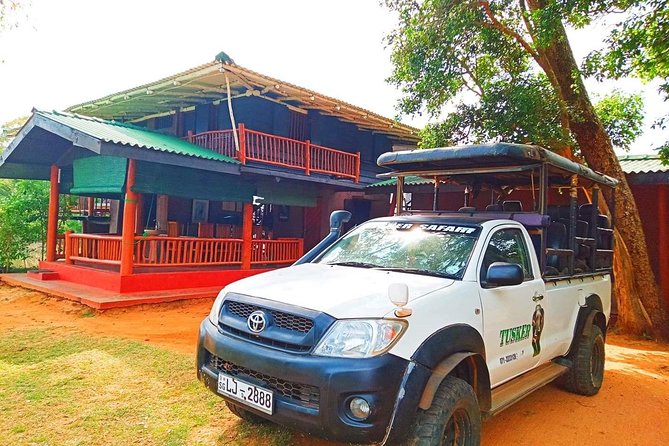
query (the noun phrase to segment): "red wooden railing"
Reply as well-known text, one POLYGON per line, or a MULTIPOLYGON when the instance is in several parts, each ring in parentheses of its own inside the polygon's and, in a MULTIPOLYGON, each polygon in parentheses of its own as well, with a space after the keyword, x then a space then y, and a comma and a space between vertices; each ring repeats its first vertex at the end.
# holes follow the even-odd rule
POLYGON ((239 160, 243 163, 247 161, 254 161, 274 165, 302 170, 309 176, 312 171, 351 179, 358 183, 360 174, 360 152, 352 153, 313 144, 308 140, 302 141, 247 129, 240 123, 238 130, 238 137, 241 151, 236 151, 233 130, 212 131, 196 134, 189 133, 186 138, 189 142, 239 160))
MULTIPOLYGON (((136 236, 134 244, 134 266, 164 267, 235 265, 242 265, 243 239, 196 238, 192 237, 136 236)), ((92 263, 119 265, 121 258, 121 237, 95 234, 81 234, 65 233, 64 238, 64 254, 66 262, 81 261, 92 263)), ((253 240, 251 246, 252 253, 251 260, 252 264, 286 264, 294 262, 303 255, 303 239, 281 239, 279 240, 253 240)))
POLYGON ((135 237, 135 265, 140 266, 193 266, 228 265, 241 264, 243 240, 235 239, 196 238, 177 237, 135 237))
POLYGON ((270 264, 291 263, 300 258, 303 254, 303 239, 284 239, 282 240, 254 240, 252 243, 252 251, 251 264, 270 264))
POLYGON ((189 133, 186 139, 193 144, 212 150, 220 154, 233 158, 238 158, 237 156, 233 132, 232 130, 224 130, 222 131, 212 131, 196 134, 189 133))
POLYGON ((77 234, 65 233, 65 256, 66 262, 77 261, 85 261, 93 263, 119 265, 121 258, 121 236, 113 236, 90 234, 77 234))

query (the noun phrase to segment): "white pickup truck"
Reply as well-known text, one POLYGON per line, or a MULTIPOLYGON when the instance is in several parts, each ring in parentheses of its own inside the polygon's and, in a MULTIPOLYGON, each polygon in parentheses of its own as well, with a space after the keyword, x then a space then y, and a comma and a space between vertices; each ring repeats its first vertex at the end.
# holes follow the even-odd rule
POLYGON ((482 418, 491 416, 558 376, 567 389, 583 395, 595 395, 603 384, 604 340, 611 309, 611 216, 598 212, 599 186, 615 187, 616 181, 535 146, 497 144, 385 154, 378 163, 395 170, 389 175, 397 178, 397 215, 370 220, 333 242, 332 235, 295 265, 238 281, 222 290, 200 328, 197 367, 198 377, 207 387, 225 399, 231 411, 250 422, 273 421, 326 438, 357 443, 432 445, 478 445, 482 418), (403 180, 414 175, 433 180, 433 209, 425 212, 407 211, 403 200, 411 186, 403 180), (437 206, 465 193, 464 207, 454 212, 437 211, 437 206), (532 211, 522 211, 522 204, 531 202, 532 211), (578 203, 580 196, 589 198, 590 203, 578 203), (593 193, 578 192, 585 187, 593 193))

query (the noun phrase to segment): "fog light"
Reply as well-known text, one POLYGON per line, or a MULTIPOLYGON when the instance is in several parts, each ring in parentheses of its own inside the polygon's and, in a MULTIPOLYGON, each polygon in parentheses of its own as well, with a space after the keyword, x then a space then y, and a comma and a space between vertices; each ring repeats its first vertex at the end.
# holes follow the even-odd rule
POLYGON ((355 419, 360 420, 364 420, 368 418, 370 414, 370 406, 368 402, 364 399, 359 397, 354 397, 350 402, 349 406, 351 413, 355 419))

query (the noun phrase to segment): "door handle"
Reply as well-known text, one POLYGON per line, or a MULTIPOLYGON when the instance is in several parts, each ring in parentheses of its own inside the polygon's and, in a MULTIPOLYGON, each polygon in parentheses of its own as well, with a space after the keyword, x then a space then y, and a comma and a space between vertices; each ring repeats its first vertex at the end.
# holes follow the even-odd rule
POLYGON ((534 296, 532 298, 533 301, 536 302, 537 302, 543 299, 544 298, 543 294, 539 294, 538 292, 535 292, 534 296))

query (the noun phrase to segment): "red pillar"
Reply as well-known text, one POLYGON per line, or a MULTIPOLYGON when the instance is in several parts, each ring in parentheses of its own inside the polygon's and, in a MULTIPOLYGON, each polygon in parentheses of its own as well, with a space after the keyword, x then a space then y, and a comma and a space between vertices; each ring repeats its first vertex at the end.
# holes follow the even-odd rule
POLYGON ((134 247, 135 229, 137 210, 137 203, 139 198, 139 194, 132 191, 135 181, 136 164, 135 160, 129 159, 128 164, 125 199, 123 215, 121 258, 120 275, 131 275, 133 272, 133 257, 134 247))
POLYGON ((669 306, 669 260, 662 258, 664 254, 669 248, 669 233, 667 226, 669 219, 669 192, 668 194, 669 185, 661 184, 658 187, 658 198, 657 196, 659 225, 658 232, 658 246, 659 276, 658 280, 661 292, 664 297, 665 304, 669 306))
POLYGON ((47 230, 46 251, 46 261, 52 262, 56 260, 57 227, 58 223, 59 197, 58 183, 59 169, 57 165, 52 165, 50 171, 50 189, 47 230))
POLYGON ((252 203, 243 203, 242 235, 243 244, 242 245, 242 263, 241 268, 248 271, 251 267, 252 239, 253 223, 252 219, 253 217, 253 207, 252 203))

